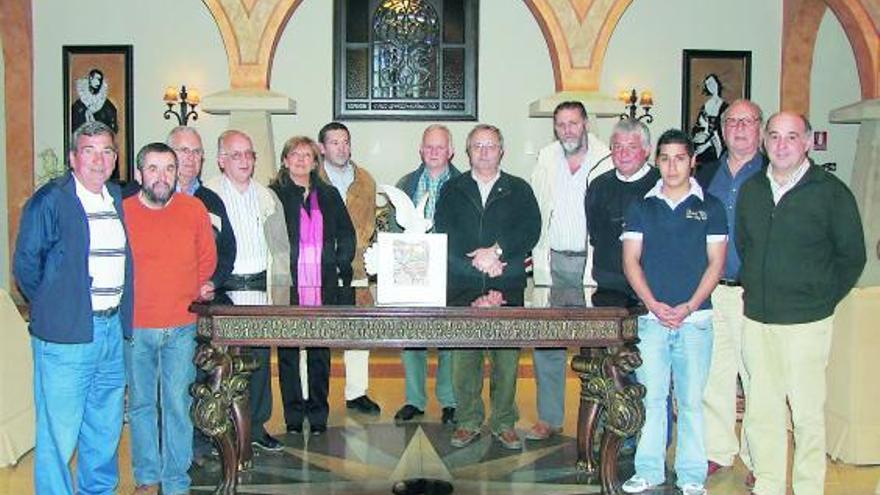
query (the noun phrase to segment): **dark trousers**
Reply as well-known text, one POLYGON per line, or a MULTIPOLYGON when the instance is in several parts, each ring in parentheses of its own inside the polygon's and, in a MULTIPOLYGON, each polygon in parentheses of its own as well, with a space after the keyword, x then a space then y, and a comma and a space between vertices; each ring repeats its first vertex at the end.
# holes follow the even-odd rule
POLYGON ((264 425, 271 417, 272 407, 270 360, 271 347, 248 347, 244 349, 256 360, 258 367, 252 374, 249 385, 249 402, 251 413, 251 434, 253 439, 263 438, 267 434, 264 425))
POLYGON ((303 422, 306 417, 311 427, 320 426, 326 426, 329 413, 328 397, 329 393, 330 363, 330 350, 326 348, 307 348, 308 400, 303 399, 300 371, 300 348, 278 348, 278 364, 280 388, 285 422, 288 427, 296 427, 301 428, 303 422))

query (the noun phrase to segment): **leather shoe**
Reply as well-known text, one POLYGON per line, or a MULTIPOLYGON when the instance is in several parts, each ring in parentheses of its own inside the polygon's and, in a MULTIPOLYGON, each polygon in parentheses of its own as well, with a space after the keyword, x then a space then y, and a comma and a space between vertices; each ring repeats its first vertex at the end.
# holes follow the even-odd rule
POLYGON ((546 440, 552 436, 562 432, 562 427, 553 427, 543 421, 538 421, 526 432, 525 437, 528 440, 546 440))
POLYGON ((471 430, 464 428, 457 428, 453 433, 450 444, 454 447, 461 448, 473 442, 480 434, 480 430, 471 430))
POLYGON ((346 401, 346 406, 348 409, 352 409, 364 414, 375 415, 380 415, 380 406, 372 400, 367 395, 363 395, 355 399, 346 401))
POLYGON ((744 483, 746 487, 747 488, 751 490, 754 489, 756 482, 756 478, 753 472, 754 471, 748 471, 748 473, 745 479, 744 483))
POLYGON ((284 450, 284 445, 279 441, 270 435, 266 434, 261 438, 252 440, 252 445, 265 451, 272 452, 278 452, 284 450))
POLYGON ((509 428, 499 432, 493 433, 494 437, 499 440, 503 447, 510 450, 522 450, 522 442, 514 428, 509 428))
POLYGON ((719 464, 715 462, 710 460, 709 462, 708 460, 707 471, 707 478, 710 477, 718 471, 725 467, 725 466, 719 464))
POLYGON ((442 407, 442 415, 441 420, 442 424, 454 424, 457 422, 455 418, 455 414, 456 408, 454 407, 442 407))
POLYGON ((406 422, 412 420, 416 416, 422 416, 424 413, 424 411, 410 404, 406 404, 394 415, 394 420, 398 422, 406 422))

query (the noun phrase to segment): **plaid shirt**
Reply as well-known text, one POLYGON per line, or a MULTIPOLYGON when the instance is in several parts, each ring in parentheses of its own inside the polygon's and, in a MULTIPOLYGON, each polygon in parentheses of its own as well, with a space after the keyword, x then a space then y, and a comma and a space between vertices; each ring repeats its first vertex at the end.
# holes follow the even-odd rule
POLYGON ((425 217, 429 219, 433 219, 439 192, 443 185, 447 182, 450 177, 450 170, 447 166, 446 170, 435 178, 431 178, 430 174, 426 168, 422 173, 413 198, 413 203, 417 205, 427 193, 428 199, 425 209, 425 217))

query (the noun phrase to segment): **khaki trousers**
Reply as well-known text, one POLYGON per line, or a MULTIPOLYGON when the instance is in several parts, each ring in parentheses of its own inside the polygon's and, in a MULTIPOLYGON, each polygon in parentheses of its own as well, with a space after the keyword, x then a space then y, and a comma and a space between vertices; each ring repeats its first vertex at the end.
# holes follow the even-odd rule
POLYGON ((746 411, 745 428, 757 481, 753 493, 760 495, 783 495, 786 491, 786 472, 788 449, 786 422, 786 398, 792 414, 795 448, 793 462, 792 484, 795 495, 823 495, 826 466, 825 406, 826 394, 826 370, 831 342, 833 316, 819 321, 803 324, 780 325, 764 324, 746 318, 743 336, 743 358, 750 377, 748 392, 749 403, 746 411))
POLYGON ((718 285, 712 293, 714 339, 710 370, 703 398, 705 446, 708 460, 723 466, 733 466, 737 453, 747 468, 752 469, 748 446, 744 433, 745 427, 741 430, 739 439, 736 434, 736 412, 737 374, 741 377, 744 392, 748 390, 749 380, 742 358, 742 335, 744 322, 742 288, 718 285))

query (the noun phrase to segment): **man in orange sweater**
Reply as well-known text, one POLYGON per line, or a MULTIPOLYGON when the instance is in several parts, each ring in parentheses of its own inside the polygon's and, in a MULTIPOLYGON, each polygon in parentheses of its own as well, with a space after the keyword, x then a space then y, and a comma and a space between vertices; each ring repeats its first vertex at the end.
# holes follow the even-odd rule
POLYGON ((124 347, 129 396, 132 461, 137 495, 158 494, 160 485, 164 495, 189 494, 190 480, 188 473, 192 457, 192 424, 189 413, 191 398, 187 391, 195 376, 194 364, 196 316, 187 310, 192 300, 213 298, 213 285, 209 282, 217 261, 216 249, 208 213, 200 201, 185 194, 176 193, 177 159, 173 150, 163 143, 150 143, 138 152, 135 176, 142 186, 138 194, 123 201, 126 224, 133 255, 135 276, 134 329, 131 344, 124 347), (161 433, 159 429, 159 402, 161 402, 161 433))

